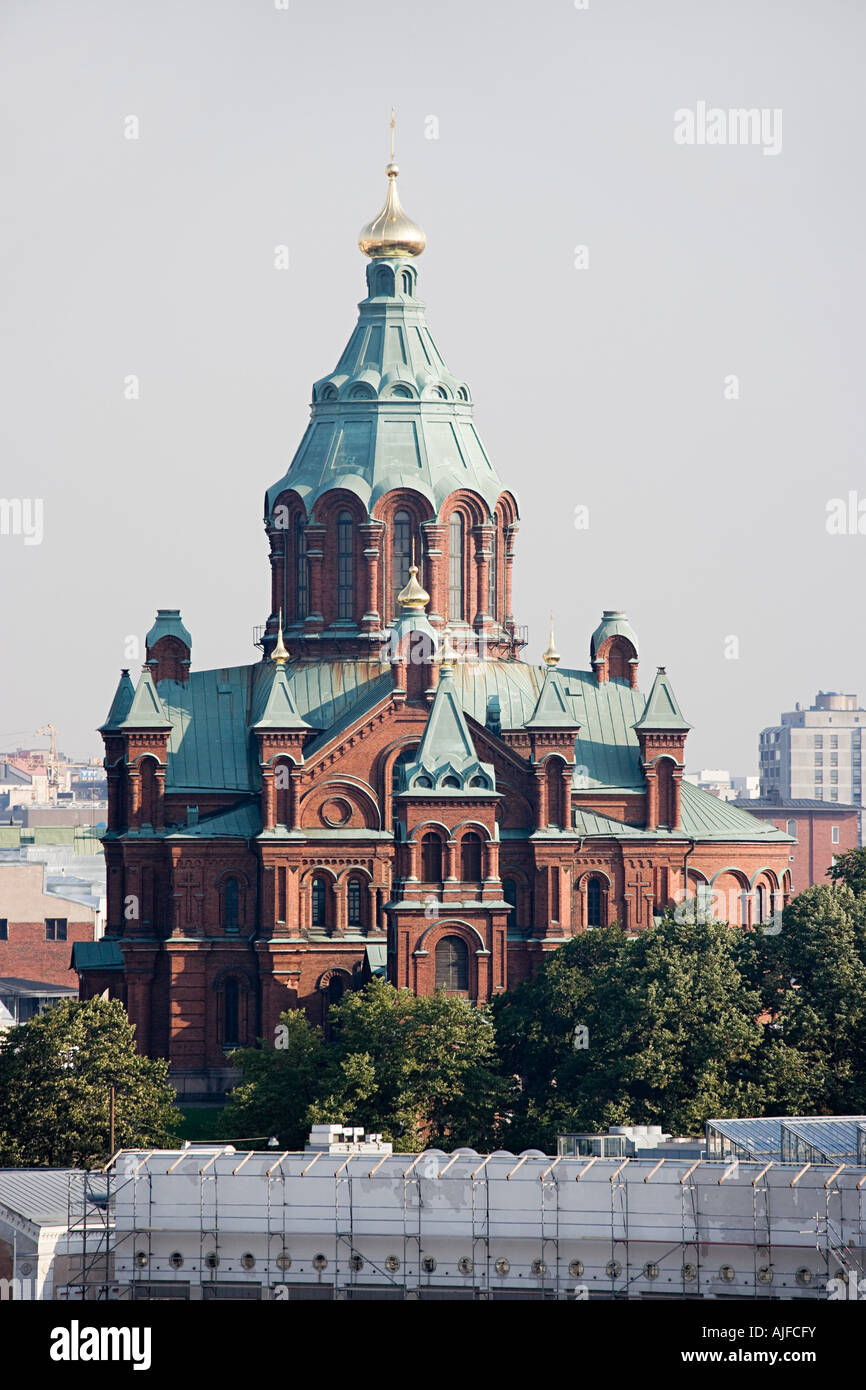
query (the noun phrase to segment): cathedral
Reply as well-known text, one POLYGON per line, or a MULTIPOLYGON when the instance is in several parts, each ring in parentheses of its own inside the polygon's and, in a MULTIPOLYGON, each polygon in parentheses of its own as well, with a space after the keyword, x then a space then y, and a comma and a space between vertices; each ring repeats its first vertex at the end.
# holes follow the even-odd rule
POLYGON ((563 666, 552 633, 540 667, 520 659, 528 637, 513 613, 512 582, 520 513, 516 495, 500 478, 476 429, 471 387, 448 368, 431 334, 416 283, 426 236, 402 209, 392 156, 383 209, 360 234, 367 289, 354 330, 334 369, 313 385, 310 422, 287 473, 266 492, 264 507, 270 566, 269 616, 258 634, 261 657, 245 667, 195 669, 192 638, 178 610, 158 610, 137 683, 124 671, 102 728, 109 790, 106 936, 74 950, 82 997, 106 994, 124 1000, 142 1052, 170 1059, 173 1081, 183 1097, 219 1096, 229 1082, 231 1049, 273 1039, 281 1011, 296 1006, 327 1028, 329 1007, 375 975, 422 995, 441 987, 481 1004, 532 974, 544 956, 575 934, 616 921, 633 934, 685 897, 744 927, 766 918, 790 894, 789 837, 683 780, 687 724, 662 666, 640 687, 638 639, 624 611, 607 610, 592 633, 586 662, 563 666))

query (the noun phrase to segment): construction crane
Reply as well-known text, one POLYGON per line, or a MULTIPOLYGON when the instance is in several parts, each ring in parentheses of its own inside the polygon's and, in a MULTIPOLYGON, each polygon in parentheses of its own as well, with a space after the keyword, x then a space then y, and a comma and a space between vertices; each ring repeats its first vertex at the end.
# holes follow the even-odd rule
POLYGON ((50 786, 56 786, 58 781, 59 758, 57 750, 56 727, 49 723, 36 731, 37 735, 49 736, 50 740, 47 763, 48 767, 48 781, 50 786))

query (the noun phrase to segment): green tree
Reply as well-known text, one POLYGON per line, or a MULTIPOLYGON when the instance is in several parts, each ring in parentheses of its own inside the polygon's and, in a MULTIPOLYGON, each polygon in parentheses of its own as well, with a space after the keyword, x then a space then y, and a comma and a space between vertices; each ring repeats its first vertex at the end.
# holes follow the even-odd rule
POLYGON ((302 1149, 309 1132, 309 1109, 321 1089, 328 1058, 321 1029, 310 1026, 301 1010, 289 1010, 281 1016, 275 1043, 256 1049, 241 1049, 232 1054, 231 1063, 241 1069, 242 1080, 231 1092, 220 1122, 221 1134, 228 1139, 262 1138, 276 1136, 283 1149, 302 1149))
POLYGON ((760 1113, 764 1100, 758 1064, 764 1039, 759 993, 740 974, 735 951, 736 931, 712 921, 681 923, 668 916, 632 940, 616 926, 579 936, 548 958, 535 977, 495 1002, 496 1030, 504 1066, 520 1075, 523 1092, 514 1113, 510 1148, 532 1143, 550 1150, 558 1131, 602 1131, 612 1123, 658 1123, 675 1132, 700 1133, 708 1116, 760 1113))
POLYGON ((84 1002, 68 1000, 9 1030, 0 1043, 0 1166, 72 1166, 90 1168, 106 1163, 110 1155, 110 1088, 115 1087, 115 1148, 173 1144, 180 1117, 174 1092, 167 1081, 167 1062, 143 1057, 135 1051, 134 1032, 122 1003, 95 998, 84 1002))
POLYGON ((460 997, 440 993, 422 998, 375 980, 362 990, 350 992, 329 1014, 330 1036, 327 1041, 296 1010, 281 1016, 291 1039, 287 1049, 264 1048, 235 1053, 233 1061, 242 1068, 243 1082, 232 1094, 223 1125, 243 1134, 274 1133, 287 1148, 302 1144, 310 1124, 331 1122, 363 1126, 367 1131, 380 1132, 404 1152, 431 1145, 448 1148, 464 1145, 484 1148, 493 1138, 499 1112, 507 1106, 510 1089, 497 1070, 493 1031, 487 1012, 460 997))
POLYGON ((836 856, 833 863, 827 871, 827 875, 834 884, 840 884, 848 886, 856 896, 866 895, 866 848, 859 848, 844 852, 836 856))
POLYGON ((826 1113, 862 1113, 866 1100, 866 897, 856 896, 842 875, 834 885, 814 885, 796 896, 784 911, 779 934, 754 933, 754 942, 743 944, 752 978, 761 990, 763 1005, 772 1015, 771 1029, 798 1058, 802 1081, 795 1081, 793 1095, 777 1096, 777 1114, 786 1107, 778 1103, 799 1095, 800 1103, 787 1108, 826 1113))

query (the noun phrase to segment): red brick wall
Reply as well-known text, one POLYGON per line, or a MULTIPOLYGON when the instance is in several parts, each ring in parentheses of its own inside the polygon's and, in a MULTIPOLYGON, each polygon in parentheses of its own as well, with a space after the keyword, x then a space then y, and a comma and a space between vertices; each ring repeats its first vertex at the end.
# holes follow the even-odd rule
POLYGON ((831 812, 792 810, 777 810, 763 809, 750 812, 786 832, 789 819, 796 822, 797 845, 790 849, 793 859, 791 864, 793 892, 799 892, 813 884, 828 884, 827 869, 831 866, 834 856, 859 847, 857 812, 840 810, 831 812), (834 844, 832 838, 832 826, 839 826, 839 842, 834 844))
MULTIPOLYGON (((90 923, 68 921, 66 941, 45 941, 45 921, 23 923, 8 921, 8 940, 0 940, 0 976, 21 978, 35 981, 74 987, 78 986, 78 976, 70 967, 73 942, 94 940, 94 926, 90 923)), ((62 917, 62 903, 55 916, 62 917)))

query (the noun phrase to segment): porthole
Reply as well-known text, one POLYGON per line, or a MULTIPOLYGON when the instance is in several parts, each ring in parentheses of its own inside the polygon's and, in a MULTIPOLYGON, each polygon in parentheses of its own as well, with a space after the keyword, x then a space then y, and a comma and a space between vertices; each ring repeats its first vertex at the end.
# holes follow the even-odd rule
POLYGON ((807 1286, 811 1284, 813 1277, 812 1271, 807 1267, 800 1267, 796 1272, 795 1277, 796 1283, 801 1286, 807 1286))
POLYGON ((694 1282, 697 1278, 698 1271, 696 1265, 692 1263, 687 1263, 682 1266, 681 1274, 684 1282, 694 1282))
POLYGON ((141 1250, 136 1252, 135 1257, 135 1264, 140 1268, 146 1267, 149 1262, 149 1257, 146 1251, 141 1250))
POLYGON ((320 1272, 327 1268, 328 1260, 323 1254, 319 1253, 313 1258, 312 1263, 314 1268, 320 1272))
POLYGON ((510 1261, 505 1258, 498 1258, 495 1263, 495 1269, 496 1273, 502 1276, 507 1275, 510 1271, 510 1261))
POLYGON ((212 1251, 205 1256, 205 1264, 207 1268, 214 1269, 218 1267, 220 1263, 220 1257, 216 1252, 212 1251))
POLYGON ((389 1272, 393 1273, 398 1271, 400 1267, 400 1259, 395 1255, 389 1255, 385 1261, 385 1267, 389 1272))
POLYGON ((422 1268, 426 1274, 434 1272, 437 1266, 436 1258, 427 1256, 422 1261, 422 1268))
POLYGON ((169 1264, 172 1268, 177 1269, 181 1268, 184 1263, 184 1257, 182 1253, 178 1251, 174 1251, 169 1258, 169 1264))
POLYGON ((540 1259, 537 1259, 532 1262, 532 1274, 539 1276, 543 1276, 547 1271, 547 1266, 544 1260, 540 1259))
POLYGON ((572 1260, 568 1267, 569 1275, 574 1278, 580 1278, 584 1272, 584 1265, 582 1261, 578 1260, 572 1260))
POLYGON ((254 1255, 250 1253, 246 1253, 242 1255, 240 1262, 242 1269, 249 1270, 255 1268, 256 1260, 254 1255))
POLYGON ((353 1254, 349 1259, 349 1268, 354 1272, 360 1272, 364 1266, 363 1258, 356 1254, 353 1254))
POLYGON ((735 1282, 736 1274, 732 1266, 728 1265, 723 1265, 719 1270, 719 1278, 723 1281, 728 1283, 735 1282))
POLYGON ((467 1257, 462 1257, 458 1263, 458 1269, 461 1274, 468 1275, 473 1272, 473 1262, 471 1258, 467 1257))
POLYGON ((605 1272, 608 1278, 613 1279, 620 1277, 622 1270, 621 1263, 615 1260, 610 1260, 605 1267, 605 1272))
POLYGON ((290 1254, 284 1249, 277 1258, 276 1261, 277 1268, 283 1271, 287 1270, 291 1268, 292 1260, 290 1254))
POLYGON ((656 1280, 659 1275, 659 1266, 653 1262, 647 1262, 643 1268, 644 1277, 648 1280, 656 1280))
POLYGON ((760 1267, 757 1272, 757 1277, 758 1281, 764 1284, 770 1284, 773 1280, 773 1269, 769 1266, 765 1265, 760 1267))

